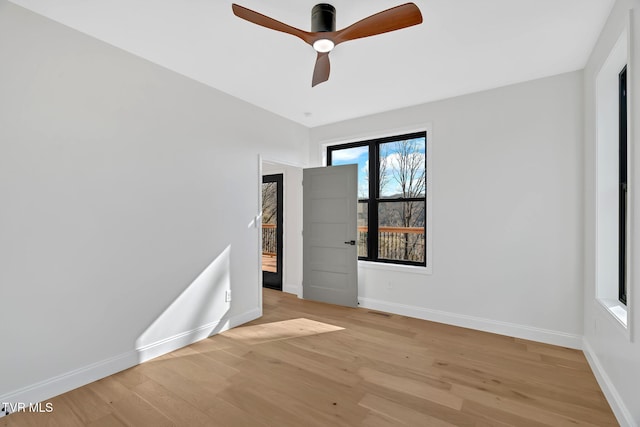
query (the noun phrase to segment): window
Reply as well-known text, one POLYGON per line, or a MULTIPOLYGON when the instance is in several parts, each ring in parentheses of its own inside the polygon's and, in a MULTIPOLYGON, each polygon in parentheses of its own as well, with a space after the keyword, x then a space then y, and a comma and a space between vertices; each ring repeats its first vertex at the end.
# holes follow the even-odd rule
POLYGON ((427 255, 426 228, 427 215, 426 192, 427 186, 426 131, 409 134, 327 147, 327 165, 358 164, 358 255, 360 260, 422 266, 426 266, 427 255))
POLYGON ((600 306, 621 326, 629 339, 631 338, 629 325, 630 307, 627 298, 632 283, 628 280, 629 268, 630 240, 627 235, 634 218, 629 215, 628 206, 631 195, 628 191, 628 169, 632 164, 628 154, 627 134, 631 125, 627 119, 628 110, 626 65, 629 61, 628 50, 629 29, 627 26, 620 34, 595 79, 595 160, 595 262, 593 266, 595 277, 595 297, 600 306))
POLYGON ((627 113, 627 94, 626 73, 627 67, 625 66, 618 75, 619 125, 619 194, 618 242, 619 246, 618 267, 619 273, 618 288, 618 298, 621 303, 627 305, 626 266, 626 252, 627 240, 626 236, 627 214, 627 113))

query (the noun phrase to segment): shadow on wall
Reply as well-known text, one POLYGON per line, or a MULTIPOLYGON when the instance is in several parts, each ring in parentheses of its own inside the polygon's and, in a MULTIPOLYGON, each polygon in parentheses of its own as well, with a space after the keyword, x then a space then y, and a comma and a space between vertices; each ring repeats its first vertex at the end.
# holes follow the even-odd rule
POLYGON ((180 294, 136 340, 135 346, 138 356, 138 362, 140 363, 187 345, 228 328, 228 321, 225 317, 230 308, 230 302, 226 301, 225 294, 231 287, 230 267, 231 253, 230 244, 209 264, 187 288, 180 294))

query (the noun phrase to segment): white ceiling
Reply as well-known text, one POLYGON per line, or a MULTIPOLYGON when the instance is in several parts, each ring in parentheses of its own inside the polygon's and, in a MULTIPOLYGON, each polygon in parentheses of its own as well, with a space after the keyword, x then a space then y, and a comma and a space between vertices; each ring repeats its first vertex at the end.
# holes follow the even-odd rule
MULTIPOLYGON (((415 0, 423 15, 423 24, 394 32, 340 44, 331 54, 331 75, 329 81, 312 88, 311 79, 316 55, 314 50, 296 37, 264 28, 234 17, 229 0, 11 0, 17 4, 172 70, 270 111, 310 127, 576 70, 583 68, 615 0, 415 0)), ((236 0, 239 4, 309 32, 311 9, 319 0, 236 0)), ((407 0, 380 0, 364 1, 332 0, 337 12, 337 29, 342 28, 370 15, 400 4, 407 0)))

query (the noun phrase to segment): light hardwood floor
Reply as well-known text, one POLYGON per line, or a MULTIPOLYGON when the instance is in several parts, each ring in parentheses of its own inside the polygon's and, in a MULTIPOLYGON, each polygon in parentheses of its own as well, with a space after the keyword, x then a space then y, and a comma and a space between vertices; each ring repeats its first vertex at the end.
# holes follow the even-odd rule
POLYGON ((262 271, 273 272, 273 273, 277 272, 277 257, 273 255, 267 255, 263 253, 262 256, 262 271))
POLYGON ((264 290, 264 317, 247 325, 234 329, 51 399, 55 411, 49 414, 16 413, 0 419, 1 426, 201 426, 435 426, 611 426, 618 425, 582 353, 574 350, 394 315, 305 301, 277 291, 264 290))

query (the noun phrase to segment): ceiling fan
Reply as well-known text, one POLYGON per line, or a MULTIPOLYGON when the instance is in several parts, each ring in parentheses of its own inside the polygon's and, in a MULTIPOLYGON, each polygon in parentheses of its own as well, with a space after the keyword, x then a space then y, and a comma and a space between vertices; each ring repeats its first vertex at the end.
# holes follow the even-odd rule
POLYGON ((355 39, 367 37, 401 29, 422 23, 422 16, 418 7, 413 3, 408 3, 388 9, 363 19, 341 30, 335 31, 335 9, 331 4, 321 3, 313 7, 311 21, 311 32, 301 30, 236 4, 232 4, 233 13, 238 17, 258 25, 298 37, 318 51, 312 81, 312 87, 328 80, 330 72, 329 52, 338 44, 355 39))

